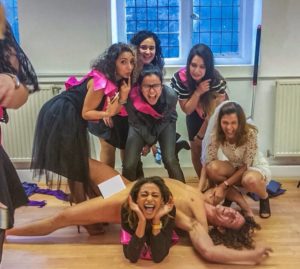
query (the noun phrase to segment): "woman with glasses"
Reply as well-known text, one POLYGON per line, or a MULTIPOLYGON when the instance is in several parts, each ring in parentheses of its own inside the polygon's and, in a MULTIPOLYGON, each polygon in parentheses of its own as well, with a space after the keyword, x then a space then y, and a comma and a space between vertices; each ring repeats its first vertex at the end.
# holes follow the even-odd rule
POLYGON ((129 129, 125 150, 125 158, 123 162, 123 175, 130 180, 134 180, 137 178, 136 171, 142 148, 146 145, 150 146, 158 142, 161 148, 162 160, 170 178, 174 178, 184 182, 184 176, 175 154, 176 132, 176 125, 177 117, 176 108, 177 98, 176 93, 166 86, 162 84, 163 78, 161 69, 157 66, 150 64, 146 64, 140 74, 136 85, 130 92, 126 108, 128 113, 129 129))
MULTIPOLYGON (((152 31, 143 30, 138 32, 131 38, 130 43, 136 47, 137 55, 137 65, 135 71, 134 76, 136 80, 144 65, 150 63, 157 66, 161 69, 163 73, 164 64, 165 64, 162 51, 161 42, 158 36, 152 31)), ((175 151, 176 155, 178 156, 179 151, 184 148, 188 150, 191 148, 186 140, 181 140, 176 142, 175 151)), ((148 154, 150 150, 148 146, 143 147, 142 155, 144 156, 148 154)), ((154 155, 157 153, 157 148, 154 144, 151 149, 154 155)), ((182 136, 179 134, 177 134, 177 140, 182 136)), ((137 169, 140 170, 140 167, 137 169)))
POLYGON ((204 112, 203 105, 204 101, 202 99, 205 93, 212 90, 215 85, 224 96, 224 99, 227 99, 227 94, 225 93, 226 87, 226 82, 214 67, 214 61, 213 54, 210 48, 203 44, 197 44, 190 50, 186 66, 175 73, 171 80, 171 85, 172 87, 178 95, 179 103, 182 111, 186 113, 186 121, 191 150, 191 156, 193 165, 198 177, 200 177, 201 167, 201 145, 208 119, 207 115, 204 112))

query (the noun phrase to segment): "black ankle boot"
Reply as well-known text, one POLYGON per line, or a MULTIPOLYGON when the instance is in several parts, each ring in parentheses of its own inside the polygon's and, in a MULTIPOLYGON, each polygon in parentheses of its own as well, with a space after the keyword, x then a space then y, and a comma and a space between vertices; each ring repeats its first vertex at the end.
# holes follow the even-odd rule
POLYGON ((269 218, 271 215, 270 205, 269 201, 269 197, 268 197, 264 199, 260 199, 260 205, 259 214, 261 218, 269 218))

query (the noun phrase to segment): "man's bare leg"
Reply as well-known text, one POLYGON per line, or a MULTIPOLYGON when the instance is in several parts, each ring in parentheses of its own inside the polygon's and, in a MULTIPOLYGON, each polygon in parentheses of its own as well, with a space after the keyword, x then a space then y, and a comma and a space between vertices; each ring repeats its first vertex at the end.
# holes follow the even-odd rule
POLYGON ((129 189, 126 189, 106 199, 99 197, 89 200, 68 208, 59 213, 55 216, 33 222, 29 224, 22 226, 13 228, 7 231, 6 235, 27 236, 41 236, 49 234, 53 232, 58 229, 69 226, 74 225, 87 225, 100 222, 120 223, 121 206, 125 202, 127 198, 129 193, 129 189))

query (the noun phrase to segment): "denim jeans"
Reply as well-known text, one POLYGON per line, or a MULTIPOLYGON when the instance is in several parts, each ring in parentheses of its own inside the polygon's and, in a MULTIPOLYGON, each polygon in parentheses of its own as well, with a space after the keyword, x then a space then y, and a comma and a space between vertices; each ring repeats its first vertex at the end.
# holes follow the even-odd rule
MULTIPOLYGON (((165 127, 158 136, 158 140, 161 150, 162 160, 166 169, 167 169, 169 177, 185 182, 184 176, 180 166, 179 162, 176 157, 175 153, 176 135, 176 122, 172 122, 165 127)), ((136 171, 142 148, 145 144, 145 142, 141 135, 132 127, 130 125, 127 140, 125 150, 125 157, 123 163, 123 170, 122 172, 123 176, 132 181, 137 179, 136 171)))

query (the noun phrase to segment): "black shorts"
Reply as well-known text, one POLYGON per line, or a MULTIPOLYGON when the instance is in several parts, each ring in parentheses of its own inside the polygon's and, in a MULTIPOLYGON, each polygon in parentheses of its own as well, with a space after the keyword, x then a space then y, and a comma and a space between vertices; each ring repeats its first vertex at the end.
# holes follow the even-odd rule
POLYGON ((188 133, 189 141, 193 141, 193 140, 195 136, 196 135, 203 124, 204 123, 204 119, 201 118, 195 110, 194 112, 189 115, 186 116, 186 122, 188 133))

